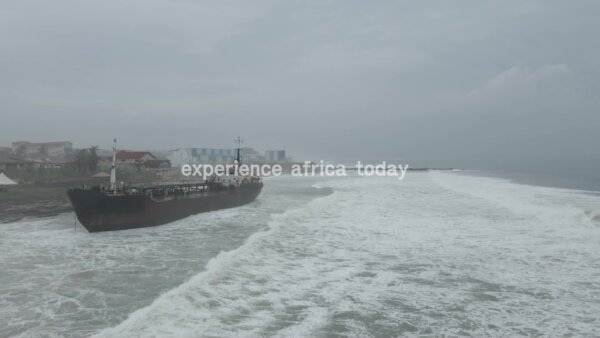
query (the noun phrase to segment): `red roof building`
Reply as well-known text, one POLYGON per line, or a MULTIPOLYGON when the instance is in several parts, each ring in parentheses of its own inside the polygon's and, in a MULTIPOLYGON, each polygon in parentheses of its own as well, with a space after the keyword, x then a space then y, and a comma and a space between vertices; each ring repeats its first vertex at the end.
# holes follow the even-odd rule
POLYGON ((116 158, 118 162, 127 163, 142 163, 148 160, 157 159, 154 155, 149 152, 139 151, 120 151, 116 154, 116 158))

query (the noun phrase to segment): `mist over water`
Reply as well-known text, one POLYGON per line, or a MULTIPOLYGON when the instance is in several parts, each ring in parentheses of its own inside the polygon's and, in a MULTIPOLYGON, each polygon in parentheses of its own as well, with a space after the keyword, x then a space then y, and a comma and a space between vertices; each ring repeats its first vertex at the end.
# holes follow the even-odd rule
POLYGON ((27 336, 38 335, 119 337, 124 336, 389 336, 405 334, 447 335, 575 335, 592 336, 600 334, 597 315, 600 310, 600 251, 600 196, 579 191, 527 186, 492 178, 464 176, 448 172, 412 173, 400 182, 394 178, 313 178, 281 177, 266 179, 265 190, 256 202, 240 208, 197 215, 160 227, 94 234, 85 233, 80 227, 74 235, 72 214, 5 224, 0 229, 1 262, 0 330, 3 336, 27 336))
MULTIPOLYGON (((600 0, 434 1, 181 1, 147 0, 139 1, 15 0, 0 2, 0 175, 0 218, 0 227, 0 337, 191 337, 350 336, 354 337, 427 336, 600 336, 600 135, 600 43, 600 0), (348 177, 264 177, 264 189, 255 201, 242 207, 199 214, 157 227, 91 234, 78 224, 64 196, 67 187, 106 185, 111 168, 117 169, 117 186, 187 181, 180 169, 185 163, 206 165, 229 162, 234 138, 244 139, 241 163, 275 162, 285 167, 304 160, 333 164, 382 163, 437 170, 408 172, 407 177, 358 177, 353 169, 348 177), (22 215, 50 215, 55 216, 21 219, 22 215), (113 149, 125 152, 112 160, 113 149)), ((112 212, 139 209, 136 201, 118 198, 97 202, 94 209, 112 212)), ((188 209, 188 204, 168 203, 174 206, 145 208, 157 221, 188 209)), ((162 189, 160 201, 178 199, 187 190, 174 187, 162 189)), ((122 189, 139 195, 152 190, 122 189)), ((141 212, 116 219, 139 219, 141 212)))

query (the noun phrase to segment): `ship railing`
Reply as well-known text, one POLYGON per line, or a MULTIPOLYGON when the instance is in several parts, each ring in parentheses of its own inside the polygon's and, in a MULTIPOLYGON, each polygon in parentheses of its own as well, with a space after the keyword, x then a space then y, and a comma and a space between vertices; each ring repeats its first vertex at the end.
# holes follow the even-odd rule
POLYGON ((182 184, 162 185, 158 185, 149 187, 141 186, 130 186, 125 189, 126 193, 132 195, 152 195, 156 196, 165 195, 180 195, 188 193, 200 193, 205 192, 210 190, 210 183, 197 183, 195 184, 182 184))
POLYGON ((207 181, 199 183, 162 184, 158 185, 142 186, 126 186, 119 192, 128 195, 143 195, 157 197, 195 195, 211 191, 225 191, 233 189, 240 184, 257 183, 261 181, 259 177, 249 176, 241 177, 237 180, 238 184, 234 180, 226 182, 211 182, 207 181))

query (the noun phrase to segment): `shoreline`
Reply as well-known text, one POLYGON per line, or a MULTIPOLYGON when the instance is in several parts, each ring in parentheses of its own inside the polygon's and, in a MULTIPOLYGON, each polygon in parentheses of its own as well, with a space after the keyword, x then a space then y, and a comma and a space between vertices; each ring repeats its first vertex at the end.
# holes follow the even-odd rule
POLYGON ((517 184, 541 187, 571 190, 593 194, 600 194, 600 178, 596 179, 587 179, 576 176, 567 175, 559 173, 541 173, 510 171, 497 171, 470 169, 458 172, 463 175, 496 178, 504 179, 517 184))
POLYGON ((0 193, 0 223, 9 223, 17 221, 26 217, 45 217, 54 215, 73 210, 66 196, 66 187, 60 186, 51 187, 45 186, 16 186, 0 193))
POLYGON ((0 224, 7 224, 16 222, 26 218, 41 218, 59 215, 59 214, 72 211, 74 210, 68 202, 62 203, 59 201, 49 201, 45 202, 31 203, 27 205, 9 206, 9 208, 0 210, 1 214, 0 219, 0 224))
MULTIPOLYGON (((47 217, 74 211, 66 195, 67 186, 62 184, 57 186, 21 186, 11 187, 8 191, 0 192, 0 224, 13 223, 28 217, 37 218, 47 217)), ((501 172, 471 169, 459 170, 448 168, 409 168, 408 171, 418 172, 433 171, 453 171, 460 175, 499 178, 518 184, 543 187, 573 190, 593 194, 600 194, 600 181, 598 187, 583 180, 574 181, 566 180, 561 175, 517 172, 501 172)), ((354 168, 347 169, 352 172, 354 168)))

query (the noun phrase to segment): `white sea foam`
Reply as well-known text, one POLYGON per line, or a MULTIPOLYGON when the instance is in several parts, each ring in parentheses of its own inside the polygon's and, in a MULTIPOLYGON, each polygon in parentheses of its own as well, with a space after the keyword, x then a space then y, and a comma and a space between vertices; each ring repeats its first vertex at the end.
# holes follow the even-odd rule
POLYGON ((462 335, 594 335, 599 333, 596 313, 600 310, 600 287, 598 273, 600 231, 579 205, 598 201, 597 197, 564 190, 523 186, 496 179, 466 177, 450 173, 413 174, 403 182, 379 178, 355 178, 326 181, 318 185, 331 187, 337 192, 275 217, 269 224, 269 230, 254 235, 240 248, 220 255, 208 264, 206 270, 182 285, 158 298, 152 305, 135 312, 118 326, 101 332, 99 336, 305 336, 339 334, 354 336, 387 336, 403 334, 462 335))
POLYGON ((0 232, 2 267, 10 276, 2 277, 4 316, 12 321, 0 327, 24 336, 53 334, 78 336, 95 333, 100 337, 291 336, 328 336, 469 335, 480 336, 549 335, 599 336, 597 314, 600 310, 600 226, 596 219, 600 196, 578 191, 527 186, 491 178, 479 178, 451 172, 409 173, 406 179, 346 177, 326 180, 285 177, 271 178, 257 205, 193 217, 164 227, 119 233, 72 236, 72 227, 55 227, 56 221, 35 221, 33 233, 26 233, 16 223, 0 232), (37 264, 38 269, 23 269, 24 264, 37 264), (39 258, 41 252, 48 252, 48 262, 39 258), (34 317, 26 315, 35 304, 34 317), (32 299, 21 298, 30 291, 32 299), (16 250, 23 247, 28 256, 16 250))

